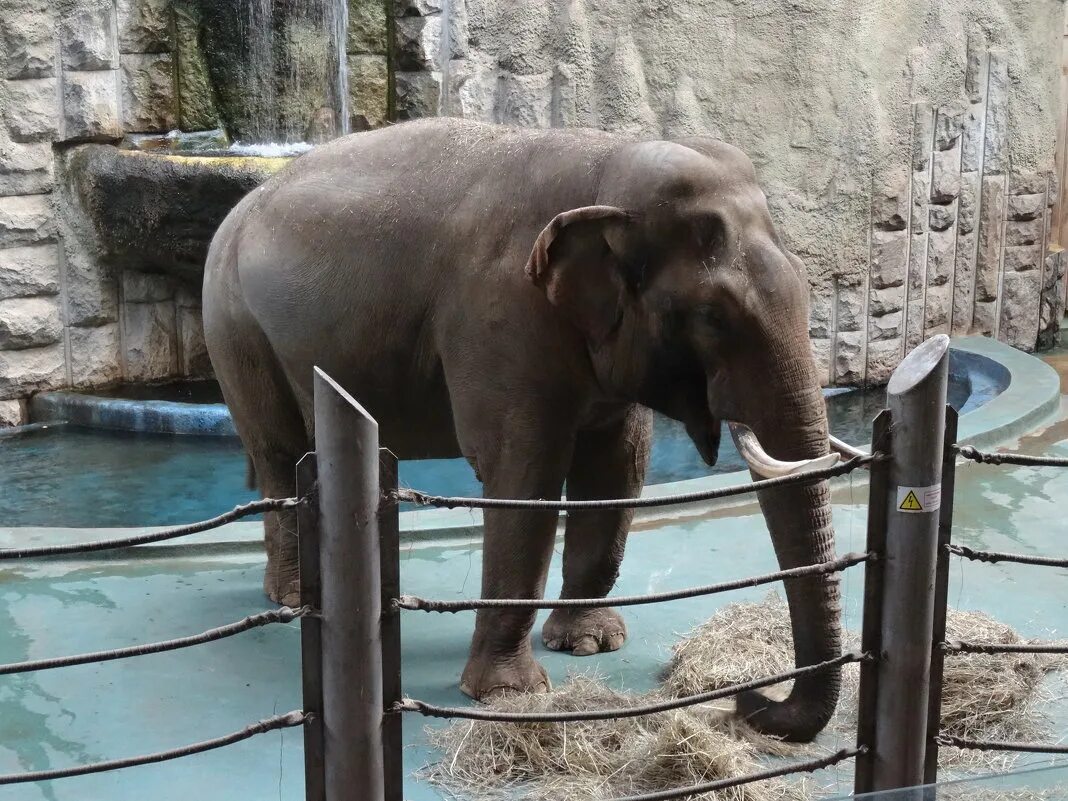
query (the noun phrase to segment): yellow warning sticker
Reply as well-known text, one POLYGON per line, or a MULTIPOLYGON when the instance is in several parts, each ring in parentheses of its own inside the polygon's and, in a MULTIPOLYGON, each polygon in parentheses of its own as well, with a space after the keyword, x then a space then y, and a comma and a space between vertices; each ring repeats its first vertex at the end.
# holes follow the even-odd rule
POLYGON ((909 513, 926 513, 935 511, 940 508, 941 494, 941 484, 924 487, 897 487, 896 505, 897 511, 909 513))

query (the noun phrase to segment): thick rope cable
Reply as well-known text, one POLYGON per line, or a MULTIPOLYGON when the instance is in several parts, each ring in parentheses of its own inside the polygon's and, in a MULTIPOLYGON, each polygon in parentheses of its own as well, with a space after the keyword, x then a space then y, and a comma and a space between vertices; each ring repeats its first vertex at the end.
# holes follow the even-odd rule
POLYGON ((270 717, 250 725, 237 732, 174 749, 138 756, 59 769, 0 775, 0 785, 38 782, 111 771, 167 761, 197 754, 227 746, 270 731, 304 725, 312 716, 302 711, 292 711, 286 714, 270 717))
POLYGON ((833 561, 784 570, 769 574, 716 584, 654 594, 585 599, 491 599, 453 600, 430 600, 410 595, 403 595, 394 600, 394 606, 403 610, 448 613, 481 609, 502 608, 546 609, 623 607, 692 598, 752 587, 784 580, 840 572, 852 566, 874 559, 876 554, 870 553, 860 554, 852 553, 833 561))
POLYGON ((255 628, 277 623, 286 623, 313 613, 309 606, 296 609, 281 607, 245 617, 240 621, 214 628, 198 634, 164 641, 90 653, 5 664, 0 664, 0 676, 96 663, 170 651, 208 643, 233 636, 255 628))
POLYGON ((94 552, 138 546, 182 537, 213 529, 246 517, 265 512, 278 511, 300 507, 304 501, 298 498, 264 499, 237 506, 232 510, 207 520, 144 534, 129 537, 78 543, 17 549, 0 549, 0 561, 94 552))
POLYGON ((738 777, 727 778, 690 786, 613 799, 613 801, 667 801, 695 796, 793 774, 812 772, 829 767, 864 753, 868 750, 865 746, 842 749, 830 755, 804 762, 793 763, 780 767, 738 777))
POLYGON ((853 662, 865 661, 869 659, 867 655, 856 652, 850 652, 833 659, 767 677, 733 685, 707 692, 631 707, 597 710, 583 710, 552 712, 514 712, 466 707, 445 707, 433 705, 419 700, 406 698, 393 704, 392 712, 413 712, 428 717, 496 722, 525 723, 557 723, 622 719, 644 716, 707 703, 744 692, 819 673, 853 662))
POLYGON ((942 651, 948 655, 963 654, 1068 654, 1068 644, 1036 643, 1007 644, 993 643, 978 643, 962 641, 954 641, 952 642, 942 642, 941 647, 942 651))
POLYGON ((713 500, 835 477, 849 473, 883 457, 879 453, 856 457, 828 468, 768 479, 760 480, 741 485, 661 497, 579 500, 509 499, 437 496, 406 488, 396 490, 391 494, 396 500, 423 506, 450 508, 511 509, 528 509, 561 511, 574 510, 650 508, 713 500))
POLYGON ((1037 456, 1018 454, 987 452, 981 451, 971 446, 963 445, 958 445, 954 447, 958 454, 962 457, 981 464, 1001 465, 1042 466, 1068 467, 1068 458, 1060 457, 1037 456))
POLYGON ((1068 744, 1052 744, 1021 742, 971 740, 944 734, 938 734, 935 739, 940 746, 950 746, 965 750, 1026 752, 1035 753, 1068 754, 1068 744))
POLYGON ((1068 559, 1063 558, 1045 557, 992 551, 976 550, 960 545, 950 544, 945 547, 948 552, 969 560, 990 563, 1004 562, 1053 567, 1068 567, 1068 559))

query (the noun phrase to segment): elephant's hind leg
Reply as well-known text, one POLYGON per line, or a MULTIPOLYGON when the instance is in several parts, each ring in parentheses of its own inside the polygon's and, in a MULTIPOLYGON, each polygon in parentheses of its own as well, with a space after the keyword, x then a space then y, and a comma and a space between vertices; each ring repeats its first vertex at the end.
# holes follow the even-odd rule
MULTIPOLYGON (((571 500, 637 497, 643 484, 649 454, 651 412, 634 406, 621 421, 607 428, 582 432, 578 435, 567 481, 567 497, 571 500)), ((568 511, 565 533, 562 598, 606 597, 617 579, 633 514, 632 510, 568 511)), ((542 635, 545 647, 582 656, 620 649, 628 633, 622 617, 615 609, 604 608, 585 610, 554 610, 543 626, 542 635)))

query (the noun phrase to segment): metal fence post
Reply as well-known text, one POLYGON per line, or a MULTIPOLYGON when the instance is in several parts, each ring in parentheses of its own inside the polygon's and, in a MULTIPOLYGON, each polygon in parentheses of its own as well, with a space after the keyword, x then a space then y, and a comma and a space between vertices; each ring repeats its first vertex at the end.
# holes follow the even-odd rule
MULTIPOLYGON (((882 501, 886 496, 889 484, 889 460, 882 460, 871 463, 870 472, 866 551, 879 555, 865 564, 861 650, 867 654, 882 654, 882 636, 884 576, 887 524, 887 509, 882 501)), ((856 795, 873 791, 874 752, 878 676, 879 666, 877 662, 863 662, 860 666, 860 680, 858 693, 857 746, 867 746, 867 750, 857 756, 855 766, 854 791, 856 795)), ((871 453, 890 454, 891 414, 885 408, 873 421, 871 453)))
POLYGON ((383 730, 382 592, 379 529, 379 444, 377 423, 348 393, 317 367, 314 379, 314 410, 321 518, 320 567, 321 576, 324 780, 327 801, 384 801, 383 730))
POLYGON ((934 784, 937 780, 939 746, 935 739, 941 728, 941 704, 945 654, 941 647, 946 637, 950 559, 948 548, 952 540, 953 501, 955 484, 956 454, 954 447, 957 438, 958 412, 947 405, 943 453, 942 478, 942 503, 939 516, 939 531, 932 640, 926 762, 924 784, 934 784))
POLYGON ((398 487, 398 459, 392 452, 384 448, 380 452, 380 487, 382 502, 379 518, 382 597, 382 636, 383 690, 386 713, 383 728, 385 801, 403 801, 403 713, 389 711, 393 704, 402 700, 401 627, 401 610, 392 603, 400 594, 399 502, 390 496, 398 487))
POLYGON ((891 456, 888 487, 884 498, 871 497, 870 504, 885 504, 887 519, 886 555, 883 567, 883 607, 880 656, 877 671, 872 787, 874 791, 918 786, 924 781, 929 691, 941 497, 949 338, 938 334, 914 349, 895 370, 886 389, 891 417, 891 456))
MULTIPOLYGON (((315 716, 304 725, 305 801, 325 801, 323 753, 321 619, 311 616, 301 617, 301 662, 304 711, 315 716)), ((297 497, 311 499, 297 510, 297 524, 301 604, 321 610, 321 591, 319 557, 320 544, 316 454, 308 453, 298 462, 296 468, 297 497)))

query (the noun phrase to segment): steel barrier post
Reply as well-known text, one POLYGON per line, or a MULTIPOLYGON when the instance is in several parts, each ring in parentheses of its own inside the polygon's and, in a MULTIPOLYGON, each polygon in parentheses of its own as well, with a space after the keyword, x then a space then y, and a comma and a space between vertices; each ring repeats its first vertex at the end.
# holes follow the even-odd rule
MULTIPOLYGON (((887 509, 882 500, 886 497, 889 484, 889 460, 875 461, 870 466, 869 496, 866 551, 879 555, 865 564, 861 650, 869 654, 881 654, 884 587, 883 583, 886 547, 887 522, 887 509)), ((872 747, 875 739, 878 674, 879 666, 877 662, 861 662, 860 667, 860 680, 858 692, 857 745, 869 747, 855 759, 854 792, 858 794, 872 791, 875 753, 872 747)), ((891 414, 885 408, 873 421, 871 452, 890 453, 891 414)))
POLYGON ((383 690, 386 713, 383 728, 385 801, 403 801, 403 713, 390 711, 394 703, 402 701, 401 624, 401 610, 392 603, 400 594, 399 502, 392 495, 398 487, 398 461, 396 456, 386 448, 380 450, 380 491, 382 500, 379 519, 382 596, 382 634, 383 690))
MULTIPOLYGON (((303 696, 303 710, 313 716, 304 726, 305 801, 325 801, 323 752, 321 620, 313 616, 303 616, 300 621, 301 635, 301 661, 303 696)), ((312 499, 297 510, 297 524, 301 604, 317 610, 321 608, 319 513, 317 483, 316 454, 308 453, 298 462, 296 468, 296 481, 297 497, 312 499)))
POLYGON ((348 393, 317 367, 314 378, 314 411, 321 515, 320 544, 324 780, 326 801, 384 801, 382 599, 379 527, 379 444, 377 423, 348 393))
POLYGON ((941 647, 946 637, 950 559, 948 548, 952 540, 953 499, 955 486, 956 452, 953 447, 957 441, 958 413, 951 406, 947 406, 943 453, 942 476, 942 503, 940 511, 938 528, 939 532, 932 635, 932 653, 930 671, 930 689, 927 732, 927 748, 924 784, 934 784, 937 780, 938 745, 935 739, 941 729, 941 704, 945 654, 941 647))
POLYGON ((876 691, 876 712, 872 767, 872 787, 875 791, 919 786, 924 780, 936 576, 947 385, 949 337, 940 334, 927 340, 907 355, 891 376, 886 393, 891 416, 891 456, 888 486, 884 498, 870 497, 870 504, 883 504, 887 515, 885 562, 883 566, 883 609, 876 691))

